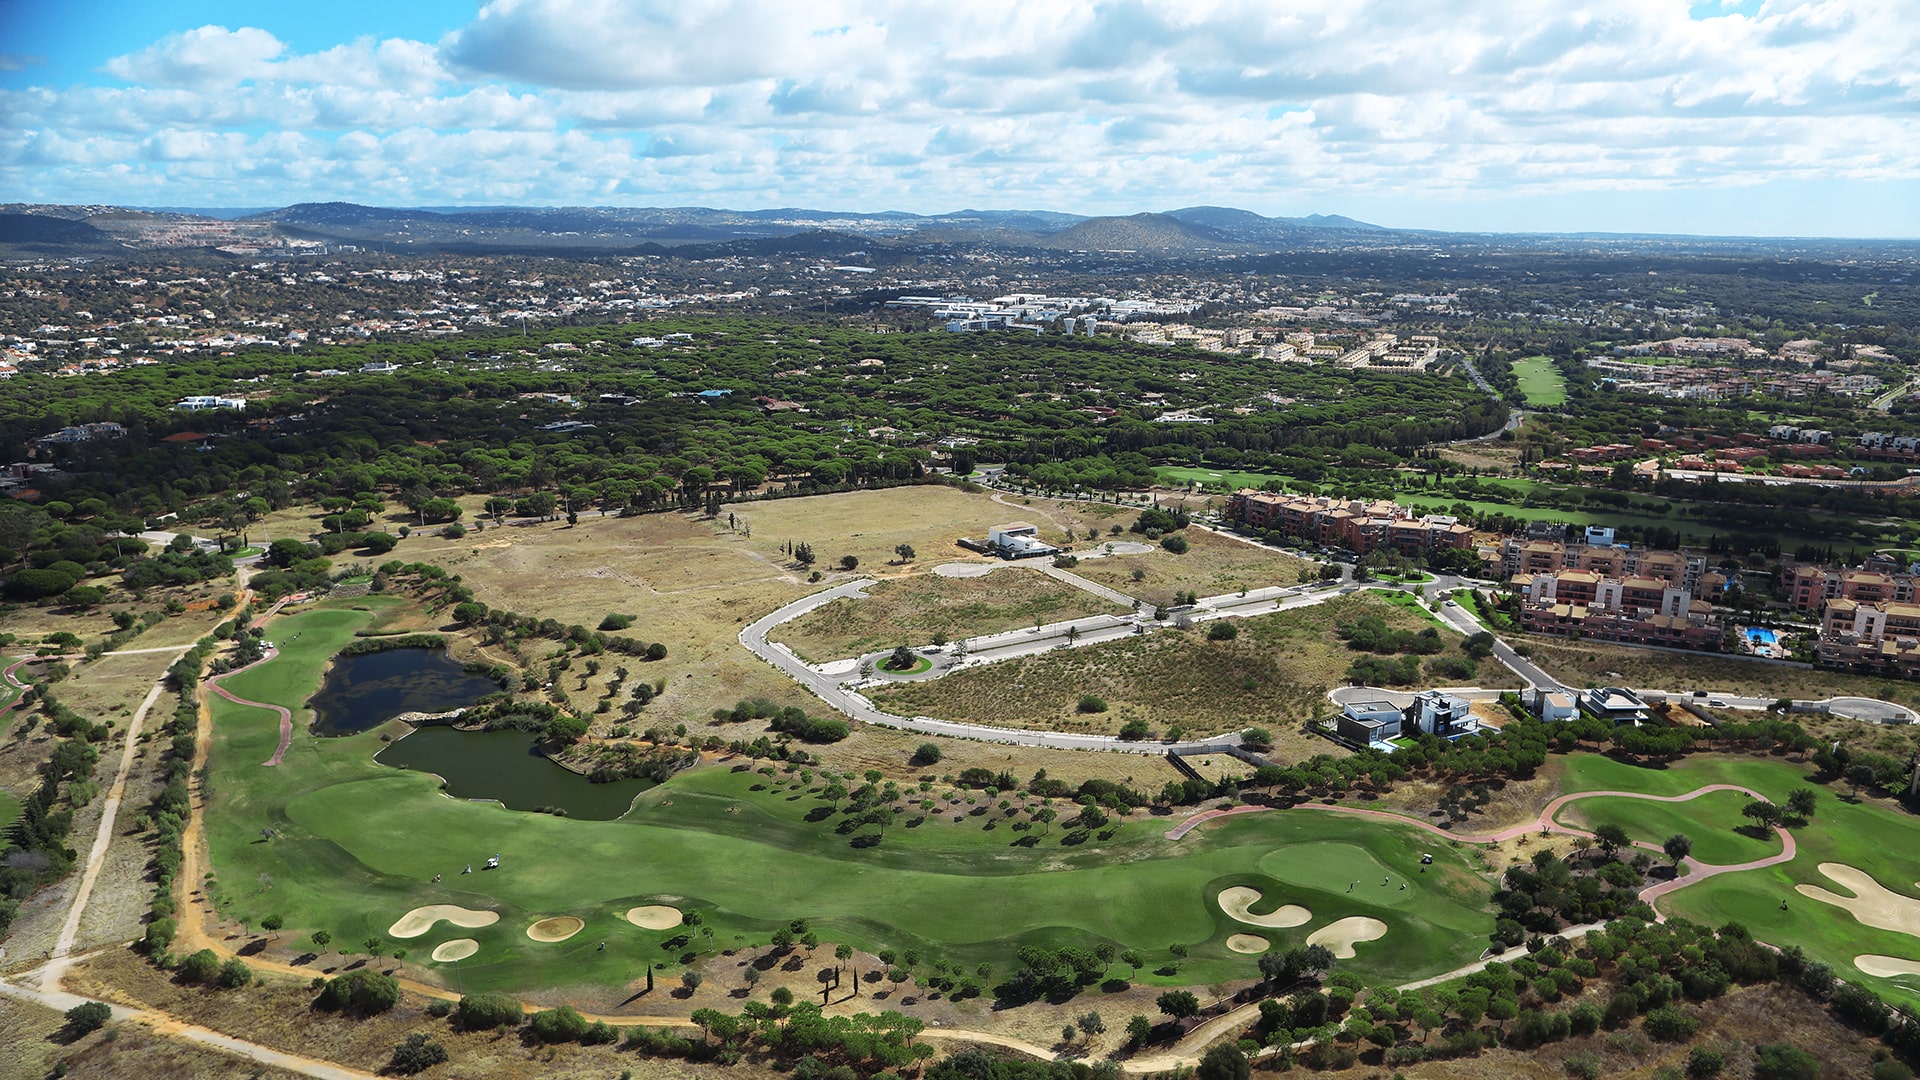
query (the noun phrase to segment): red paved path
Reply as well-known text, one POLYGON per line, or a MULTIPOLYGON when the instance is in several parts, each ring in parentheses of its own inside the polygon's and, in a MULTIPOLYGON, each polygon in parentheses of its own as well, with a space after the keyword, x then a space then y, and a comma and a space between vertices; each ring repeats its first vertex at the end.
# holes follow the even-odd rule
POLYGON ((262 766, 276 766, 282 762, 285 753, 290 746, 293 730, 291 712, 281 705, 260 702, 238 697, 221 685, 222 680, 248 670, 277 656, 277 650, 269 648, 261 659, 243 667, 206 680, 207 684, 212 691, 231 702, 244 706, 259 708, 273 712, 278 716, 280 733, 276 751, 262 766))
MULTIPOLYGON (((1386 820, 1419 828, 1444 838, 1479 844, 1496 844, 1534 831, 1590 837, 1594 834, 1557 823, 1554 818, 1566 805, 1581 799, 1604 797, 1630 798, 1662 802, 1686 802, 1716 791, 1735 791, 1757 799, 1762 797, 1746 787, 1730 784, 1710 784, 1673 797, 1614 790, 1580 792, 1563 795, 1549 802, 1534 821, 1490 834, 1467 834, 1454 832, 1406 815, 1362 808, 1303 803, 1292 808, 1347 814, 1386 820)), ((1679 889, 1714 876, 1775 865, 1793 860, 1797 850, 1792 833, 1777 825, 1775 831, 1784 849, 1774 856, 1732 865, 1705 864, 1689 857, 1683 860, 1689 873, 1645 887, 1639 895, 1648 904, 1679 889)), ((1164 834, 1171 840, 1178 840, 1199 825, 1218 818, 1273 809, 1268 807, 1242 806, 1227 810, 1209 810, 1192 816, 1164 834)), ((1660 846, 1636 841, 1633 846, 1660 853, 1660 846)))

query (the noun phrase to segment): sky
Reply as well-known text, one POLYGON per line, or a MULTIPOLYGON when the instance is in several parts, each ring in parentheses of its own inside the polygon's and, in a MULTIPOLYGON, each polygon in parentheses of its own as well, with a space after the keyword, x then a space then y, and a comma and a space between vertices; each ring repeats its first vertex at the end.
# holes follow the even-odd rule
POLYGON ((0 0, 0 201, 250 208, 335 199, 383 206, 614 205, 939 212, 970 208, 1109 214, 1220 204, 1280 216, 1336 212, 1394 227, 1481 231, 1579 231, 1879 237, 1920 235, 1920 0, 967 0, 962 4, 873 0, 0 0))

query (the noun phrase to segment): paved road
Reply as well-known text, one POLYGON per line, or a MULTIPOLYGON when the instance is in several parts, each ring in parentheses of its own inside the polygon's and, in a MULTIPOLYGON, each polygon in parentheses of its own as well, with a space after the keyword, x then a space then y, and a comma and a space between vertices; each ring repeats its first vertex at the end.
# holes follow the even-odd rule
POLYGON ((1042 572, 1064 583, 1080 589, 1124 607, 1137 607, 1140 602, 1135 598, 1075 574, 1063 568, 1053 566, 1050 562, 1037 568, 1042 572))
MULTIPOLYGON (((863 589, 875 583, 870 579, 859 579, 816 593, 781 608, 746 627, 739 635, 740 643, 843 715, 864 722, 923 733, 1018 745, 1158 755, 1174 750, 1221 751, 1238 744, 1238 733, 1178 743, 1123 741, 1113 737, 1055 732, 1037 732, 949 722, 926 717, 904 717, 878 710, 864 697, 842 685, 843 676, 805 663, 784 645, 767 640, 772 628, 840 598, 864 595, 863 589)), ((844 665, 830 665, 832 672, 844 671, 844 665)), ((1064 636, 1064 623, 1063 628, 1052 636, 1064 636)))

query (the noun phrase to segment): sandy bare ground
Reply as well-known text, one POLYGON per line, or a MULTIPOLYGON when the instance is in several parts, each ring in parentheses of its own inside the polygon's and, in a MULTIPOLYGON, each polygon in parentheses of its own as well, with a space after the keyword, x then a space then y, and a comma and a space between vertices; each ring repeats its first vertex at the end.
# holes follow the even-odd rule
POLYGON ((1311 910, 1297 905, 1284 905, 1269 914, 1255 915, 1249 909, 1262 898, 1262 891, 1249 887, 1237 886, 1223 890, 1218 897, 1220 908, 1231 918, 1250 925, 1274 928, 1285 928, 1304 924, 1312 918, 1311 910))
POLYGON ((1235 934, 1229 936, 1226 941, 1227 948, 1233 952, 1251 955, 1255 955, 1266 952, 1270 947, 1270 943, 1266 938, 1255 935, 1243 934, 1235 934))
POLYGON ((439 921, 443 920, 463 928, 475 929, 491 925, 500 919, 497 912, 465 908, 457 905, 440 904, 414 908, 389 928, 388 936, 401 939, 415 938, 424 935, 439 921))
POLYGON ((1307 945, 1323 945, 1330 949, 1337 958, 1347 959, 1356 956, 1354 945, 1361 942, 1376 940, 1384 936, 1389 928, 1385 923, 1375 918, 1360 916, 1354 916, 1341 919, 1312 933, 1307 940, 1307 945))
POLYGON ((479 944, 476 939, 463 938, 447 941, 437 946, 431 953, 431 958, 437 962, 449 962, 469 958, 478 951, 479 944))
POLYGON ((660 905, 634 907, 628 910, 625 917, 631 924, 649 930, 661 930, 673 928, 681 924, 683 915, 677 908, 660 905))
POLYGON ((1911 975, 1920 975, 1920 961, 1875 954, 1865 954, 1854 957, 1854 965, 1866 975, 1885 978, 1895 978, 1911 975))
POLYGON ((1817 869, 1831 880, 1854 893, 1854 897, 1844 897, 1818 886, 1801 884, 1795 889, 1805 896, 1846 909, 1864 925, 1920 937, 1920 900, 1888 890, 1871 876, 1849 865, 1836 863, 1820 863, 1817 869))
POLYGON ((541 919, 529 926, 525 934, 532 940, 543 943, 557 943, 568 939, 581 931, 584 927, 584 921, 576 917, 561 916, 541 919))

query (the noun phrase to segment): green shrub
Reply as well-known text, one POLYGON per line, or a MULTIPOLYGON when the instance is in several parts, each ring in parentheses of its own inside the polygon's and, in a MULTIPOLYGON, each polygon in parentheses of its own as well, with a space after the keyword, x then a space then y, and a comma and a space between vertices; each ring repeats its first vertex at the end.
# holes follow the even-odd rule
POLYGON ((190 983, 204 985, 213 982, 220 970, 220 958, 210 949, 203 949, 184 958, 179 966, 179 974, 182 980, 190 983))
POLYGON ((65 1016, 68 1038, 76 1039, 102 1027, 111 1019, 111 1008, 105 1003, 88 1001, 67 1010, 65 1016))
POLYGON ((1104 699, 1092 694, 1086 694, 1081 696, 1077 704, 1077 711, 1086 714, 1102 713, 1107 711, 1108 705, 1104 699))
POLYGON ((1668 1005, 1651 1010, 1645 1017, 1645 1028, 1648 1036, 1661 1042, 1682 1042, 1691 1037, 1699 1028, 1700 1022, 1674 1006, 1668 1005))
POLYGON ((430 1042, 425 1035, 416 1033, 408 1036, 404 1042, 396 1046, 387 1070, 399 1075, 413 1075, 448 1060, 449 1056, 445 1048, 438 1043, 430 1042))
POLYGON ((557 1008, 536 1013, 529 1021, 529 1028, 532 1035, 543 1043, 578 1042, 587 1033, 589 1024, 572 1006, 563 1005, 557 1008))
POLYGON ((1163 548, 1172 554, 1186 554, 1190 548, 1189 542, 1185 536, 1175 533, 1161 538, 1160 543, 1163 548))
POLYGON ((519 1002, 510 996, 495 992, 484 992, 463 997, 454 1011, 453 1020, 458 1026, 471 1030, 480 1030, 520 1024, 524 1018, 524 1012, 519 1002))
POLYGON ((1229 619, 1215 619, 1209 625, 1207 636, 1208 640, 1221 641, 1234 640, 1238 634, 1238 629, 1235 623, 1229 619))
POLYGON ((363 1015, 377 1014, 393 1008, 399 1001, 399 985, 393 977, 368 969, 359 969, 328 981, 321 991, 316 1003, 319 1008, 363 1015))
POLYGON ((1757 1046, 1754 1073, 1755 1080, 1816 1080, 1820 1072, 1820 1063, 1812 1054, 1784 1042, 1757 1046))

